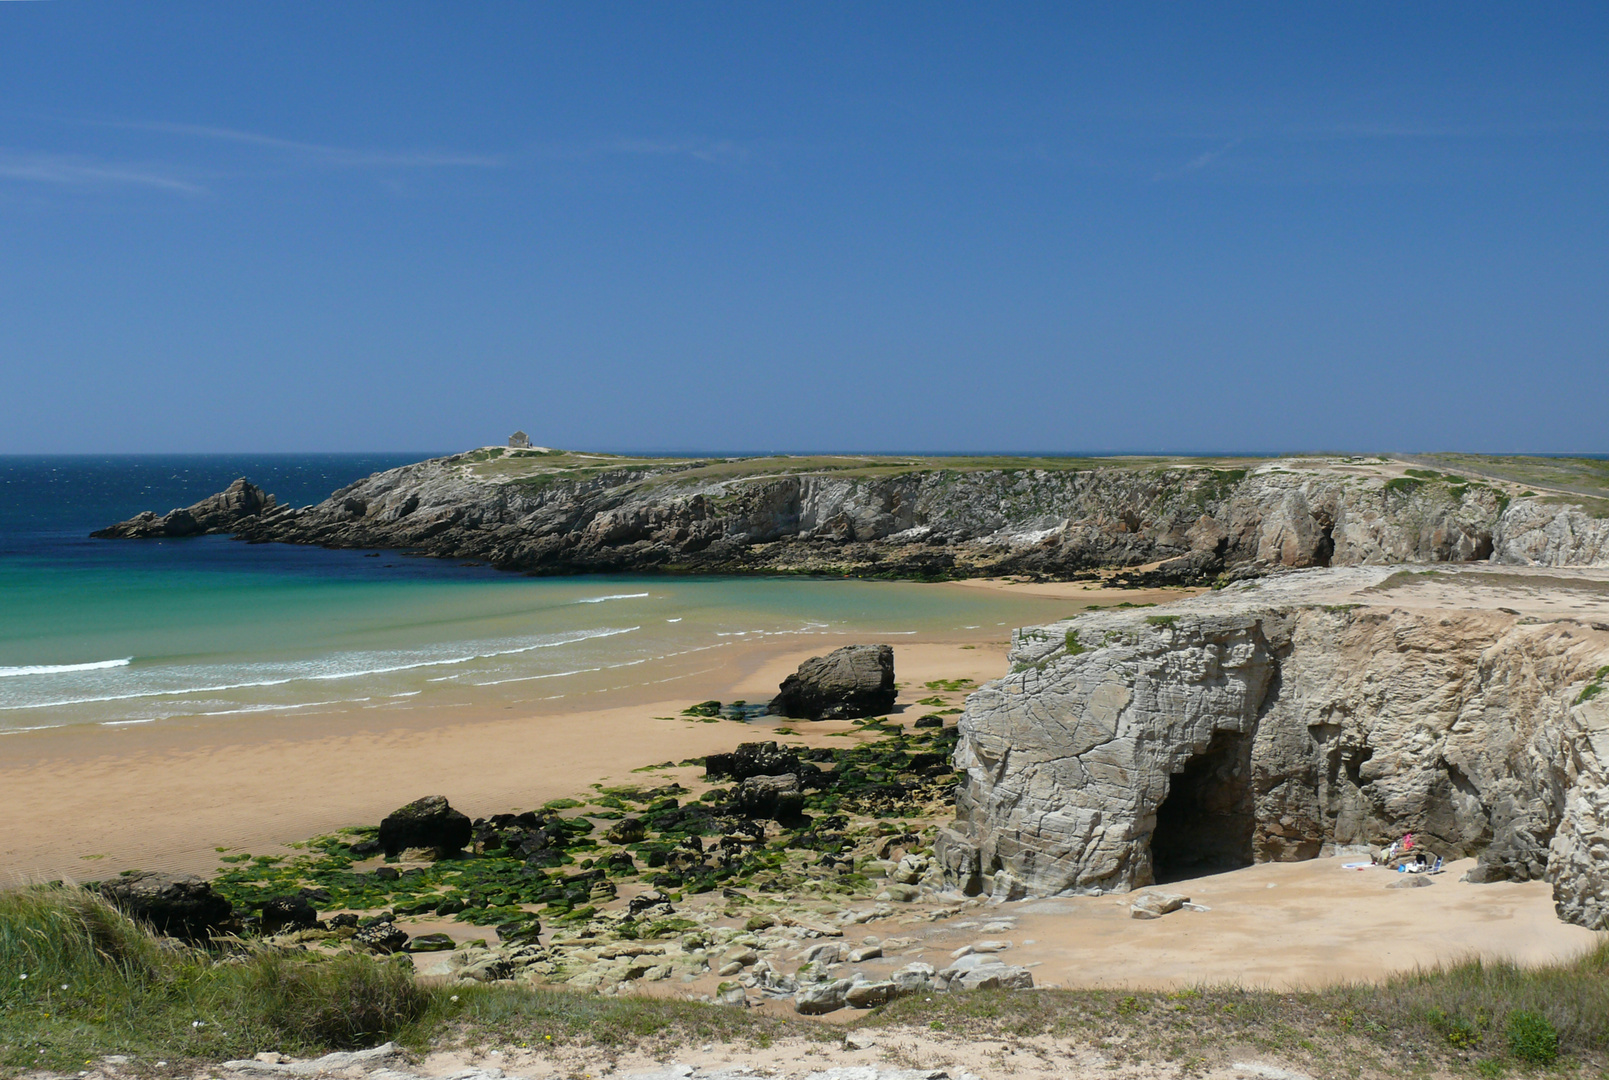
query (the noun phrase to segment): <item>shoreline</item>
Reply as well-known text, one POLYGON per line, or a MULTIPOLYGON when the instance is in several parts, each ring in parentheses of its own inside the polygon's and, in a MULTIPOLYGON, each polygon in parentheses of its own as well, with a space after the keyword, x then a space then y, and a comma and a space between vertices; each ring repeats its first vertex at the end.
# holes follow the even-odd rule
MULTIPOLYGON (((16 808, 0 846, 0 880, 13 884, 57 878, 75 881, 105 879, 126 868, 217 874, 222 854, 283 855, 297 843, 353 825, 374 825, 397 806, 438 793, 472 818, 538 807, 549 800, 582 796, 594 785, 642 782, 632 771, 773 738, 796 745, 845 747, 849 722, 699 720, 678 715, 698 700, 765 700, 802 660, 842 644, 879 641, 878 634, 833 634, 734 643, 714 668, 690 658, 671 679, 595 692, 583 708, 573 699, 508 706, 499 704, 162 723, 93 732, 62 727, 12 736, 0 781, 16 808)), ((1458 867, 1430 889, 1387 893, 1384 875, 1344 874, 1333 860, 1264 864, 1174 885, 1204 906, 1157 922, 1134 921, 1125 908, 1135 894, 1051 898, 997 906, 980 897, 951 918, 914 932, 907 909, 862 924, 854 933, 892 940, 914 936, 915 955, 932 963, 983 936, 1011 939, 1013 962, 1029 962, 1039 986, 1180 989, 1225 981, 1284 990, 1367 980, 1472 956, 1537 964, 1561 961, 1590 946, 1596 935, 1556 919, 1546 883, 1471 885, 1456 880, 1458 867)), ((1005 673, 1007 644, 994 626, 967 636, 946 633, 896 639, 897 720, 960 706, 966 687, 938 691, 924 684, 940 680, 989 681, 1005 673)), ((1138 604, 1150 602, 1144 593, 1049 582, 1058 598, 1138 604)), ((427 916, 405 919, 409 932, 477 933, 427 916)), ((698 788, 700 769, 649 773, 698 788)), ((1041 591, 1048 585, 998 580, 969 586, 1041 591)), ((692 986, 658 987, 653 992, 715 991, 708 977, 692 986)), ((1434 592, 1419 602, 1446 603, 1435 581, 1414 587, 1434 592)))
MULTIPOLYGON (((16 809, 0 848, 0 880, 95 880, 128 868, 211 874, 218 869, 219 846, 261 854, 351 825, 375 824, 390 810, 427 794, 443 794, 472 817, 534 806, 631 773, 631 769, 728 750, 739 742, 774 738, 774 728, 794 725, 801 734, 784 740, 807 746, 849 725, 773 718, 707 723, 677 715, 701 699, 766 701, 802 660, 822 652, 821 643, 796 640, 735 645, 714 673, 701 673, 695 691, 668 697, 660 684, 598 692, 598 700, 578 709, 570 702, 387 711, 353 710, 317 715, 274 714, 222 722, 166 722, 112 729, 65 727, 19 733, 8 738, 0 785, 16 809)), ((896 676, 902 687, 896 711, 919 716, 927 680, 964 678, 982 682, 1004 673, 1006 642, 973 639, 896 643, 896 676)), ((877 636, 833 637, 832 647, 877 636)))
MULTIPOLYGON (((375 823, 392 809, 427 794, 441 794, 473 816, 533 806, 648 765, 730 749, 740 742, 768 739, 783 717, 704 724, 676 716, 698 700, 768 701, 801 661, 845 644, 887 641, 895 646, 900 711, 919 716, 925 681, 964 678, 980 684, 1005 674, 1011 627, 980 627, 971 632, 938 631, 896 635, 835 631, 732 643, 714 657, 702 652, 660 659, 653 679, 509 705, 486 693, 479 701, 428 706, 346 707, 316 713, 293 708, 250 715, 177 717, 123 725, 81 724, 13 731, 4 735, 0 785, 17 809, 0 844, 0 881, 96 880, 129 868, 212 874, 221 847, 260 854, 347 826, 375 823), (601 725, 610 735, 603 743, 594 734, 601 725)), ((1086 582, 1028 583, 1001 577, 927 585, 1081 601, 1109 606, 1166 602, 1198 594, 1200 589, 1132 590, 1086 582)), ((799 722, 797 742, 806 746, 845 726, 831 722, 799 722)))

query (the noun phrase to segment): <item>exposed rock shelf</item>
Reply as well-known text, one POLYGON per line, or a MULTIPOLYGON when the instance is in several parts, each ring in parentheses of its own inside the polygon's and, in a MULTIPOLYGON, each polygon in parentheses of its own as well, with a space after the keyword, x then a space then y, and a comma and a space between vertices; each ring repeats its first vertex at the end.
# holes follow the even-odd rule
POLYGON ((1548 878, 1562 918, 1593 928, 1609 928, 1609 777, 1609 629, 1609 575, 1576 570, 1573 577, 1472 568, 1417 575, 1370 569, 1309 571, 1236 586, 1166 608, 1166 614, 1098 613, 1015 633, 1011 674, 971 695, 961 720, 956 765, 965 771, 955 826, 941 834, 939 854, 951 883, 1000 897, 1121 891, 1215 867, 1310 858, 1352 845, 1383 845, 1408 831, 1445 858, 1479 855, 1472 880, 1548 878), (1540 604, 1539 588, 1573 611, 1566 617, 1526 615, 1519 606, 1540 604))
POLYGON ((293 508, 241 501, 255 488, 241 480, 226 493, 161 518, 150 512, 96 534, 114 537, 174 536, 226 530, 250 541, 400 549, 539 573, 661 569, 706 572, 825 572, 923 578, 1018 573, 1063 577, 1102 567, 1154 567, 1144 577, 1152 583, 1197 582, 1280 567, 1481 561, 1558 565, 1609 565, 1609 522, 1577 508, 1524 498, 1518 486, 1446 476, 1417 480, 1395 461, 1328 458, 1244 462, 1000 459, 767 458, 732 460, 631 459, 550 451, 491 449, 417 463, 369 476, 313 506, 293 508))
POLYGON ((281 510, 274 496, 264 492, 245 478, 239 478, 224 491, 208 497, 186 508, 173 509, 161 517, 149 510, 127 520, 91 534, 96 538, 123 539, 179 538, 202 535, 235 532, 261 516, 271 515, 281 510))

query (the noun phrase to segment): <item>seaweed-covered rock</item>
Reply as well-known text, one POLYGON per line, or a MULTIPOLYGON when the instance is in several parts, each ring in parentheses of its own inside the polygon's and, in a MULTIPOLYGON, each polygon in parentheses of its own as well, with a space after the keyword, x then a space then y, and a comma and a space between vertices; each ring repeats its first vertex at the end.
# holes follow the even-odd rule
POLYGON ((434 933, 418 936, 408 941, 405 947, 407 952, 421 952, 450 951, 455 948, 455 943, 451 936, 444 933, 434 933))
POLYGON ((799 719, 839 719, 871 716, 889 712, 898 694, 894 684, 894 659, 892 646, 886 645, 847 645, 823 657, 814 657, 801 664, 797 672, 784 680, 769 707, 771 713, 799 719))
POLYGON ((612 843, 623 845, 640 842, 646 837, 647 833, 646 827, 640 818, 633 817, 625 817, 609 828, 604 836, 612 843))
POLYGON ((148 923, 160 933, 190 941, 200 941, 226 928, 233 916, 231 904, 212 890, 210 883, 195 875, 172 875, 150 871, 138 871, 101 884, 100 891, 105 898, 130 917, 148 923))
POLYGON ((380 921, 358 929, 351 940, 357 946, 381 953, 391 953, 401 950, 408 944, 409 935, 390 921, 380 921))
POLYGON ((743 780, 756 776, 774 776, 800 773, 800 757, 794 749, 780 746, 775 740, 761 743, 742 743, 732 752, 709 754, 705 760, 706 776, 711 778, 726 777, 736 780, 743 780))
POLYGON ((419 799, 392 812, 381 822, 378 839, 388 858, 394 858, 404 850, 412 848, 425 848, 434 850, 438 857, 450 856, 460 851, 472 838, 472 822, 467 816, 451 807, 445 797, 437 795, 419 799))
POLYGON ((803 810, 803 791, 795 774, 776 776, 755 776, 744 780, 734 792, 733 807, 746 817, 772 819, 781 822, 798 821, 803 810))
POLYGON ((277 898, 266 901, 261 907, 260 927, 264 937, 284 932, 309 929, 317 925, 317 911, 307 898, 299 896, 277 898))

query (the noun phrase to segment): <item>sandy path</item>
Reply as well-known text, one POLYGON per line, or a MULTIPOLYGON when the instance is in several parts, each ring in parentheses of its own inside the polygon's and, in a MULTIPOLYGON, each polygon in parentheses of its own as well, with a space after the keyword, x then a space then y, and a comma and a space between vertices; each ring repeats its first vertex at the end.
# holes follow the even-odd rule
POLYGON ((1038 985, 1174 989, 1198 984, 1234 982, 1250 987, 1293 989, 1370 978, 1475 956, 1534 964, 1567 960, 1593 947, 1595 932, 1557 920, 1548 882, 1469 884, 1458 880, 1475 861, 1452 862, 1427 888, 1387 889, 1403 876, 1380 868, 1352 872, 1341 867, 1357 858, 1327 858, 1298 863, 1270 863, 1122 895, 1060 898, 980 907, 976 913, 936 927, 925 940, 925 961, 941 967, 952 949, 987 938, 1013 941, 1003 958, 1013 963, 1039 963, 1034 972, 1038 985), (1183 910, 1152 921, 1132 919, 1127 905, 1147 891, 1179 892, 1210 911, 1183 910), (1012 928, 983 930, 983 923, 1008 919, 1012 928))
MULTIPOLYGON (((696 757, 762 737, 787 721, 699 723, 671 716, 698 699, 766 701, 801 660, 825 650, 822 643, 747 645, 727 655, 720 671, 700 677, 675 698, 653 700, 665 687, 609 696, 591 709, 566 712, 526 710, 353 713, 315 717, 279 716, 116 729, 59 729, 8 736, 0 776, 5 828, 0 834, 0 881, 58 878, 89 881, 132 867, 204 873, 217 869, 217 846, 263 854, 279 846, 348 825, 377 823, 385 813, 414 798, 438 792, 472 816, 534 806, 583 791, 592 783, 625 780, 635 767, 696 757)), ((1005 670, 1004 643, 977 642, 902 642, 895 647, 902 705, 919 712, 929 679, 995 678, 1005 670)), ((808 743, 842 726, 795 724, 808 743)), ((846 643, 835 636, 826 649, 846 643)))

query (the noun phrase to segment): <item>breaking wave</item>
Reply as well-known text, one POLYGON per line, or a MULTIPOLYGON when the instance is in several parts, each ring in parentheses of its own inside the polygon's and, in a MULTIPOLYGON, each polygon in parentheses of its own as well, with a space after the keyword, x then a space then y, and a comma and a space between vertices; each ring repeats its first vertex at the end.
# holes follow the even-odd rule
POLYGON ((0 678, 24 676, 49 675, 124 667, 132 662, 132 657, 75 664, 0 667, 0 678))

